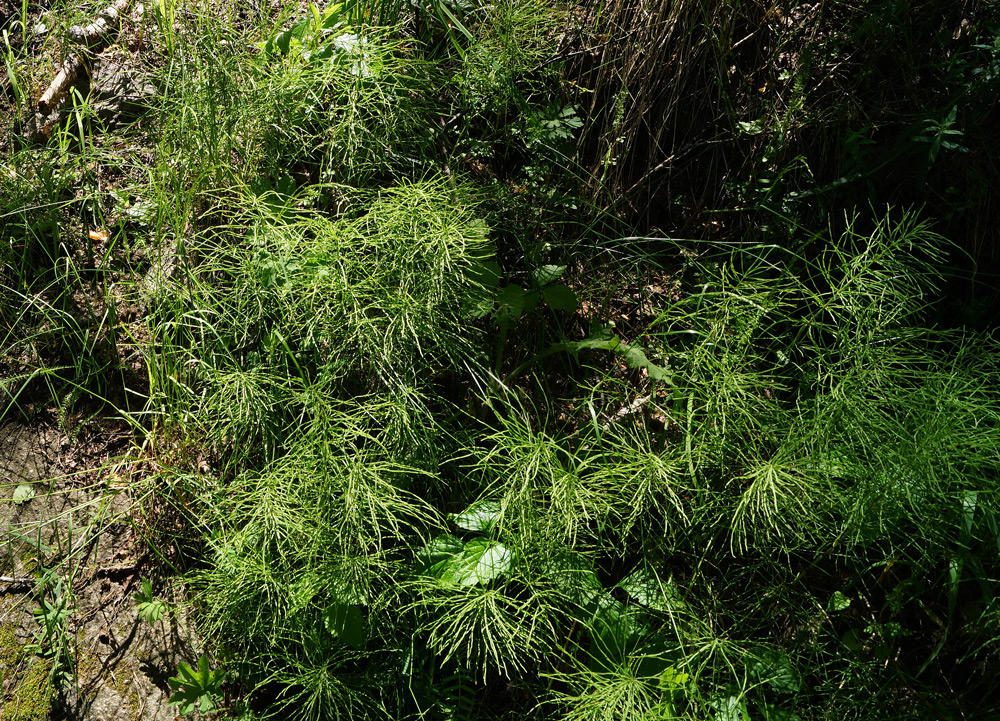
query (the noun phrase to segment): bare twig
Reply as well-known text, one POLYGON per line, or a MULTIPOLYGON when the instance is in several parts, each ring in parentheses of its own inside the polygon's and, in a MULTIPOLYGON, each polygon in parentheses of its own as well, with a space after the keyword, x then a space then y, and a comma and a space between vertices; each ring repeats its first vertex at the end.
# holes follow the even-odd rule
POLYGON ((0 576, 0 583, 5 583, 13 586, 34 585, 38 580, 30 576, 0 576))

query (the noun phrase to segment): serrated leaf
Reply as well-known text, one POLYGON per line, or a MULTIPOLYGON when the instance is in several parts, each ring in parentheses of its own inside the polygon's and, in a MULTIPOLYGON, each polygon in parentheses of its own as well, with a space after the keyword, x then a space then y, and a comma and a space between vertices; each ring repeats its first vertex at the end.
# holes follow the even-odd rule
POLYGON ((579 301, 575 293, 568 287, 562 284, 557 284, 546 287, 542 291, 542 295, 545 301, 552 309, 569 312, 575 311, 579 305, 579 301))
POLYGON ((218 686, 222 679, 222 670, 210 671, 207 656, 200 656, 197 666, 197 671, 184 662, 178 663, 178 676, 168 679, 169 684, 175 691, 168 700, 169 704, 179 706, 179 711, 183 716, 189 713, 198 705, 201 713, 208 713, 215 710, 218 686))
POLYGON ((763 132, 763 126, 760 120, 745 122, 747 121, 741 121, 737 123, 742 132, 748 135, 757 135, 763 132))
POLYGON ((481 500, 472 504, 462 512, 457 514, 449 514, 449 517, 455 525, 464 530, 474 532, 489 532, 500 517, 500 505, 497 501, 481 500))
POLYGON ((160 600, 154 600, 147 602, 142 602, 137 604, 137 612, 140 617, 148 623, 152 624, 160 620, 163 616, 166 610, 166 604, 160 600))
POLYGON ((12 499, 15 504, 20 505, 28 502, 35 497, 35 491, 33 485, 29 484, 20 484, 15 489, 13 493, 12 499))
POLYGON ((536 288, 541 288, 551 283, 560 277, 566 269, 566 266, 550 265, 544 265, 535 269, 531 272, 532 280, 536 288))

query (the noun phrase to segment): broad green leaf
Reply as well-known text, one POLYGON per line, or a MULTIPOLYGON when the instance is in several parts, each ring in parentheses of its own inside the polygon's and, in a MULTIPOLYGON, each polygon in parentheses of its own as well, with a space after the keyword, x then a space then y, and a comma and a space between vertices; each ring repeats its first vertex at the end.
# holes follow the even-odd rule
POLYGON ((15 504, 20 505, 25 503, 34 498, 35 494, 34 487, 30 484, 20 484, 14 490, 12 499, 15 504))
POLYGON ((767 683, 776 691, 783 693, 798 693, 802 687, 802 679, 789 658, 785 653, 770 648, 762 653, 760 657, 753 666, 751 670, 761 683, 767 683))
POLYGON ((501 315, 504 315, 514 320, 518 319, 523 313, 525 309, 525 301, 526 291, 522 288, 516 285, 508 285, 497 294, 497 301, 501 315))
POLYGON ((494 261, 478 261, 471 264, 468 269, 467 274, 470 280, 475 284, 488 289, 494 289, 498 285, 502 272, 499 264, 494 261))
POLYGON ((418 573, 435 576, 439 575, 438 570, 441 566, 464 551, 464 544, 461 540, 449 534, 442 534, 431 540, 417 555, 417 567, 418 573))
POLYGON ((432 571, 437 570, 436 575, 447 583, 469 586, 488 583, 501 575, 509 569, 512 558, 512 552, 502 544, 484 539, 475 539, 466 544, 462 554, 451 558, 436 566, 432 571))
POLYGON ((636 345, 627 345, 623 343, 621 345, 626 363, 633 368, 642 368, 646 369, 648 376, 655 380, 670 382, 672 377, 670 372, 653 363, 649 360, 640 346, 636 345))
POLYGON ((572 353, 577 353, 581 350, 606 350, 622 355, 629 366, 635 368, 645 368, 650 378, 672 384, 672 373, 650 361, 641 346, 624 342, 604 327, 594 332, 590 338, 580 341, 554 344, 548 352, 565 351, 572 353))
POLYGON ((653 609, 662 611, 681 610, 686 606, 680 595, 679 589, 670 580, 662 582, 653 570, 645 566, 638 569, 618 585, 633 599, 643 605, 653 609))
POLYGON ((560 277, 564 272, 567 266, 548 265, 544 265, 533 270, 531 274, 533 283, 537 288, 541 288, 551 283, 560 277))
POLYGON ((571 551, 563 551, 553 555, 543 567, 543 573, 555 583, 559 588, 570 600, 578 605, 583 606, 589 602, 603 590, 590 562, 581 554, 571 551))
POLYGON ((709 707, 713 710, 713 714, 715 721, 750 721, 750 717, 746 707, 745 701, 739 696, 731 695, 733 696, 716 696, 708 701, 709 707))
POLYGON ((763 712, 763 721, 802 721, 801 717, 790 710, 784 708, 773 704, 764 703, 762 708, 763 712))
POLYGON ((606 592, 596 598, 590 607, 592 613, 588 628, 592 640, 590 666, 593 670, 616 668, 626 661, 648 631, 646 625, 640 620, 634 607, 626 606, 606 592))
POLYGON ((745 122, 747 121, 742 121, 738 122, 738 126, 742 132, 748 135, 757 135, 763 132, 763 126, 760 120, 745 122))
POLYGON ((362 585, 347 578, 341 577, 332 580, 331 584, 328 588, 330 594, 336 603, 363 606, 368 604, 368 596, 367 589, 362 585))
POLYGON ((360 649, 364 647, 367 639, 364 617, 360 608, 352 604, 346 604, 334 603, 327 607, 323 615, 324 624, 328 632, 337 637, 345 643, 354 648, 360 649))
POLYGON ((834 612, 839 612, 848 608, 851 604, 852 600, 840 591, 835 591, 829 602, 828 607, 829 611, 834 612))
POLYGON ((456 514, 449 514, 449 517, 455 525, 464 530, 474 532, 489 532, 494 526, 500 515, 500 505, 497 501, 481 500, 472 504, 463 512, 456 514))
POLYGON ((557 310, 569 312, 575 311, 578 307, 579 301, 576 295, 571 289, 564 285, 560 284, 555 284, 547 287, 542 290, 542 295, 545 301, 553 310, 557 310))
POLYGON ((684 672, 680 672, 673 666, 668 666, 662 673, 659 678, 659 688, 663 691, 672 691, 685 688, 690 680, 690 675, 684 672))

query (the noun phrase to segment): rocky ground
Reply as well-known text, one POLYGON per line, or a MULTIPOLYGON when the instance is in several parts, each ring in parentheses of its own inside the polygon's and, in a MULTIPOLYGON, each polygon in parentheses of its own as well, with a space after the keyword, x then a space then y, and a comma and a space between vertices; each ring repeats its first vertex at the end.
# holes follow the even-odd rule
MULTIPOLYGON (((29 721, 46 718, 110 720, 115 719, 174 719, 177 708, 169 705, 169 677, 175 675, 179 660, 195 661, 195 644, 179 604, 169 603, 161 620, 151 623, 139 617, 134 596, 142 580, 154 571, 140 534, 143 521, 135 516, 136 496, 115 459, 130 446, 129 435, 112 424, 84 423, 68 432, 49 423, 7 422, 0 427, 0 650, 2 689, 0 721, 29 721)), ((178 590, 157 586, 154 578, 154 594, 169 601, 178 590)))

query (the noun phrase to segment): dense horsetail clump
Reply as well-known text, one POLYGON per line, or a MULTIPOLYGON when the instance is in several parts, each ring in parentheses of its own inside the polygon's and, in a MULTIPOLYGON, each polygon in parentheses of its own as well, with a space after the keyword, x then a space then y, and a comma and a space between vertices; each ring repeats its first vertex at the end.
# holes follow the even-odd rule
MULTIPOLYGON (((155 39, 156 116, 125 130, 143 153, 119 158, 98 142, 98 121, 77 108, 45 148, 21 147, 6 162, 34 170, 0 178, 3 357, 10 414, 31 394, 50 393, 62 410, 86 397, 106 403, 135 427, 143 538, 184 592, 184 602, 208 643, 202 660, 172 678, 179 708, 246 718, 602 721, 982 718, 997 705, 997 557, 1000 552, 1000 350, 977 304, 948 294, 980 252, 941 231, 976 224, 959 190, 989 185, 988 139, 974 129, 997 72, 999 26, 983 7, 967 8, 935 41, 934 90, 913 84, 926 106, 908 111, 895 96, 869 118, 850 101, 852 91, 874 98, 870 68, 852 85, 843 70, 885 23, 906 24, 901 2, 798 5, 776 2, 551 4, 432 2, 309 5, 307 13, 160 5, 148 30, 155 39), (107 226, 115 216, 129 262, 73 245, 79 217, 107 226), (96 164, 119 163, 117 198, 86 180, 96 164), (951 161, 972 154, 967 176, 951 161), (892 181, 908 162, 917 177, 892 181)), ((164 614, 145 587, 141 612, 164 614)))

